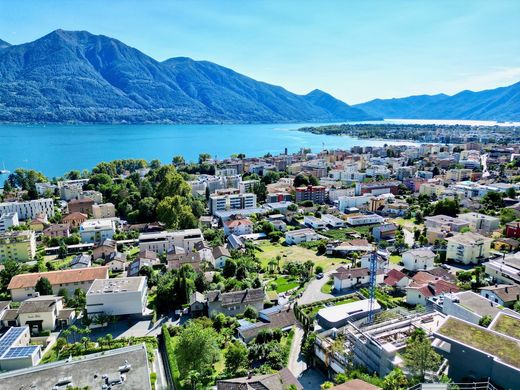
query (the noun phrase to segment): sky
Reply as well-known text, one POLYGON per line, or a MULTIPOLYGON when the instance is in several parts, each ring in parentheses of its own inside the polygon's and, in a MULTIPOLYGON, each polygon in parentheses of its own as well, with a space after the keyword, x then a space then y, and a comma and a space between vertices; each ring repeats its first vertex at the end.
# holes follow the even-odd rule
POLYGON ((350 104, 358 103, 376 98, 404 97, 410 95, 444 93, 453 94, 465 89, 483 90, 520 82, 520 0, 405 0, 272 0, 229 1, 225 0, 146 1, 118 0, 60 1, 0 0, 0 38, 12 44, 19 44, 34 40, 56 29, 83 30, 116 38, 160 61, 173 57, 182 56, 214 62, 256 79, 281 86, 293 92, 303 94, 319 88, 350 104))

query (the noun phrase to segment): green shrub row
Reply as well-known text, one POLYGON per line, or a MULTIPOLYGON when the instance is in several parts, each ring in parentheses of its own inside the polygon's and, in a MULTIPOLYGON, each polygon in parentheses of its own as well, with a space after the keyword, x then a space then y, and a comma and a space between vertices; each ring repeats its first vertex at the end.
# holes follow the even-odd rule
POLYGON ((180 373, 177 364, 174 350, 173 341, 171 336, 166 325, 162 325, 162 333, 164 340, 166 352, 168 360, 169 369, 173 380, 175 389, 178 390, 183 390, 183 386, 181 385, 180 378, 180 373))

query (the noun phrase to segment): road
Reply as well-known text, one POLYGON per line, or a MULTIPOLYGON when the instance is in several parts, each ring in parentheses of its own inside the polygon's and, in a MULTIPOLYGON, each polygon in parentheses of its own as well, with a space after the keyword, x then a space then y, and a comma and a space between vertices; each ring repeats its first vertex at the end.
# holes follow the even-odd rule
POLYGON ((165 390, 169 387, 168 386, 166 379, 164 368, 161 355, 158 350, 154 350, 154 371, 157 375, 157 379, 155 387, 156 390, 165 390))
POLYGON ((301 352, 301 347, 304 335, 304 330, 299 326, 294 327, 294 334, 289 357, 288 368, 297 379, 307 368, 307 365, 304 361, 301 352))
POLYGON ((412 248, 415 242, 414 239, 414 234, 407 229, 405 228, 403 228, 403 232, 404 238, 405 243, 411 248, 412 248))
POLYGON ((332 270, 325 273, 323 279, 315 279, 311 280, 305 289, 301 297, 297 300, 299 304, 307 304, 335 297, 331 294, 322 293, 321 288, 328 282, 330 275, 336 270, 332 270))

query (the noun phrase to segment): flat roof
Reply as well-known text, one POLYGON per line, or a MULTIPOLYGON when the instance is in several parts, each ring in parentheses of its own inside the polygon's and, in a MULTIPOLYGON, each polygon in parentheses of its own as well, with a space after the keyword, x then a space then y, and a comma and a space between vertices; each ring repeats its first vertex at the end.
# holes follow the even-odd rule
POLYGON ((493 356, 505 363, 520 369, 520 340, 510 337, 489 329, 449 316, 436 333, 480 351, 493 356))
POLYGON ((124 378, 123 383, 114 388, 147 390, 151 388, 149 376, 149 369, 145 345, 141 344, 75 358, 71 361, 65 360, 7 372, 0 375, 0 382, 5 389, 28 389, 35 385, 38 389, 51 389, 62 384, 77 388, 101 389, 106 382, 104 376, 108 376, 109 379, 115 379, 124 378))
MULTIPOLYGON (((319 310, 317 314, 319 316, 325 320, 331 323, 335 323, 351 316, 357 314, 361 312, 368 312, 370 303, 370 299, 366 299, 335 306, 327 307, 319 310)), ((379 310, 382 308, 377 301, 374 301, 373 310, 379 310)))
POLYGON ((482 296, 471 291, 465 291, 453 294, 459 299, 459 304, 463 307, 481 316, 485 316, 487 315, 493 318, 501 311, 498 304, 491 301, 482 296))
POLYGON ((146 277, 142 276, 135 277, 116 278, 108 279, 95 279, 87 293, 87 295, 108 294, 115 294, 120 293, 141 291, 146 281, 146 277))

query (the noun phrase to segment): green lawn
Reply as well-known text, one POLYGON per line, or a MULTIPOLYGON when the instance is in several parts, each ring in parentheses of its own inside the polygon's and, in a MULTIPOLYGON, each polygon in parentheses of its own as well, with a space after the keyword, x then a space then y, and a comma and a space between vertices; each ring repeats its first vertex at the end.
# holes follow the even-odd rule
POLYGON ((391 255, 389 259, 391 263, 395 264, 399 264, 401 262, 402 256, 398 255, 391 255))
POLYGON ((256 256, 260 259, 263 267, 267 267, 269 261, 279 256, 281 257, 280 264, 280 268, 287 261, 293 261, 304 262, 308 260, 312 260, 316 266, 321 266, 326 270, 331 268, 334 266, 346 261, 345 259, 330 257, 323 255, 317 255, 316 251, 298 246, 295 245, 291 246, 285 246, 278 243, 273 243, 265 240, 257 242, 257 246, 262 250, 256 252, 256 256))
POLYGON ((331 294, 334 287, 334 283, 332 277, 331 279, 327 281, 327 283, 322 286, 321 291, 323 293, 327 294, 331 294))
POLYGON ((278 277, 277 279, 270 283, 276 285, 276 289, 277 293, 282 293, 290 290, 299 286, 300 283, 296 280, 294 279, 290 279, 287 277, 278 277))

